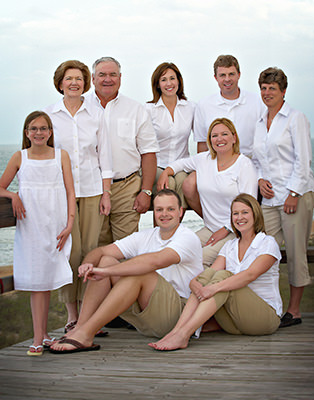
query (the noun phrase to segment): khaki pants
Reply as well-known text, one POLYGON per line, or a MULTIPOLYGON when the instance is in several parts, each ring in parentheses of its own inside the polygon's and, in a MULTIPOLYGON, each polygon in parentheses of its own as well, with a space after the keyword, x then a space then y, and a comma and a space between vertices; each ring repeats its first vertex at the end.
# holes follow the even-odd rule
MULTIPOLYGON (((183 182, 188 175, 188 174, 183 171, 177 173, 177 174, 173 176, 169 176, 169 189, 176 191, 179 195, 181 199, 183 209, 188 209, 188 205, 186 201, 183 193, 182 186, 183 182)), ((157 191, 157 182, 160 176, 163 171, 163 169, 159 167, 157 167, 157 171, 156 176, 153 187, 153 195, 156 195, 157 191)))
POLYGON ((82 301, 86 285, 81 278, 78 278, 78 268, 86 254, 98 246, 98 240, 104 216, 100 214, 99 206, 101 195, 97 196, 80 198, 76 198, 76 206, 74 222, 72 232, 72 248, 69 262, 73 272, 73 283, 65 286, 60 289, 60 300, 65 303, 72 303, 76 301, 82 301))
POLYGON ((172 285, 160 275, 158 275, 158 281, 149 301, 148 305, 142 312, 137 301, 126 311, 120 316, 134 326, 141 333, 146 336, 153 336, 159 338, 164 336, 172 330, 177 322, 181 314, 186 301, 186 299, 181 298, 172 285))
POLYGON ((196 232, 196 233, 199 238, 200 239, 203 250, 203 264, 204 268, 208 268, 213 264, 217 257, 219 253, 219 252, 223 246, 227 241, 232 239, 236 237, 234 233, 229 233, 226 237, 215 244, 215 245, 211 246, 210 244, 206 246, 205 245, 213 233, 206 227, 205 227, 200 230, 196 232))
MULTIPOLYGON (((224 292, 220 292, 213 296, 216 302, 217 310, 214 316, 216 320, 223 330, 230 334, 262 335, 271 334, 277 330, 280 323, 280 319, 273 308, 246 286, 240 289, 233 290, 224 292)), ((198 281, 204 286, 207 284, 213 284, 221 281, 233 275, 231 272, 226 270, 218 271, 208 268, 198 277, 198 281)))
POLYGON ((311 231, 314 205, 314 192, 308 192, 299 198, 296 213, 292 214, 286 214, 283 210, 283 206, 262 206, 266 231, 268 235, 274 236, 279 246, 281 246, 284 239, 287 256, 287 265, 290 285, 297 287, 302 287, 311 283, 307 260, 307 247, 311 231))
POLYGON ((99 246, 107 245, 115 241, 123 238, 138 230, 140 215, 133 207, 135 199, 141 188, 141 177, 136 173, 130 177, 118 182, 114 182, 111 186, 111 210, 110 215, 104 218, 104 220, 99 239, 99 246))

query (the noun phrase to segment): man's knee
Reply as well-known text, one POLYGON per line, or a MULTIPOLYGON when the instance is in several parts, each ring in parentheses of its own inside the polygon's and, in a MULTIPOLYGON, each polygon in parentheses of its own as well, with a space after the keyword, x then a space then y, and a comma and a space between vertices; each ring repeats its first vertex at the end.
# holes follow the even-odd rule
POLYGON ((197 173, 193 172, 188 175, 188 176, 183 182, 182 187, 183 193, 186 198, 193 198, 195 195, 197 191, 196 180, 196 174, 197 173))
POLYGON ((119 260, 111 256, 102 256, 99 263, 98 267, 105 267, 117 264, 119 264, 119 260))

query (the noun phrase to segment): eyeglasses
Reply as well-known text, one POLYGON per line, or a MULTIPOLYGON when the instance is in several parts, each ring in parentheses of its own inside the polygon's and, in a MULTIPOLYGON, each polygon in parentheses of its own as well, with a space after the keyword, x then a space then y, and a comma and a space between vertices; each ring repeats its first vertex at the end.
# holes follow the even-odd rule
POLYGON ((37 133, 38 130, 43 133, 46 133, 49 129, 49 127, 45 126, 41 127, 32 127, 28 129, 29 131, 33 133, 37 133))

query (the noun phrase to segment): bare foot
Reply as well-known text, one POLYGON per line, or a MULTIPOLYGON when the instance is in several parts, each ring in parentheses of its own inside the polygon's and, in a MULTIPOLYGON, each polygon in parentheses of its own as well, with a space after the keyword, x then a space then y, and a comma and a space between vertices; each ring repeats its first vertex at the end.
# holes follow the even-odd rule
POLYGON ((170 336, 166 339, 166 337, 157 342, 153 343, 149 343, 148 345, 156 350, 163 351, 168 351, 172 350, 183 349, 188 347, 189 340, 189 336, 186 336, 180 333, 175 334, 177 335, 174 334, 170 336))

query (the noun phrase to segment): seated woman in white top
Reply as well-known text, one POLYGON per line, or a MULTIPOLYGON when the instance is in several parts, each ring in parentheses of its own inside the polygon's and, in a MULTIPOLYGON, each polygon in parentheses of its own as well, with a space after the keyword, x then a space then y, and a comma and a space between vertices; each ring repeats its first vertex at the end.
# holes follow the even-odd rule
POLYGON ((191 335, 208 320, 206 332, 221 329, 230 334, 262 335, 271 334, 279 327, 282 310, 282 302, 279 290, 279 264, 281 257, 279 248, 274 238, 265 234, 263 214, 260 206, 255 198, 247 194, 240 194, 233 201, 231 207, 231 221, 232 227, 237 237, 225 244, 213 265, 191 281, 190 286, 192 293, 174 329, 161 340, 149 345, 157 350, 173 350, 187 347, 191 335))
POLYGON ((202 244, 203 250, 203 261, 204 267, 209 267, 215 260, 220 250, 227 240, 233 239, 235 234, 231 233, 230 214, 230 206, 233 199, 240 193, 247 193, 257 197, 257 179, 254 167, 250 159, 239 153, 239 139, 233 123, 228 118, 219 118, 214 120, 209 128, 207 139, 207 145, 211 151, 199 153, 191 157, 178 160, 170 164, 160 176, 157 186, 158 191, 167 186, 168 182, 168 176, 174 175, 178 172, 183 170, 188 173, 192 171, 196 171, 197 181, 197 189, 199 194, 202 210, 202 216, 204 221, 205 227, 197 232, 202 244))
MULTIPOLYGON (((183 158, 189 157, 188 142, 193 125, 195 105, 188 101, 184 93, 183 79, 179 70, 176 65, 172 63, 164 62, 157 67, 152 75, 151 81, 153 96, 153 100, 146 104, 146 108, 151 118, 156 134, 160 150, 157 154, 157 173, 152 193, 156 194, 156 184, 160 175, 167 166, 173 161, 183 158)), ((182 184, 187 174, 181 171, 169 179, 168 188, 176 191, 179 195, 181 199, 184 210, 188 207, 182 191, 182 184)))
POLYGON ((257 123, 253 149, 253 161, 256 165, 260 191, 262 195, 262 205, 267 233, 275 237, 280 246, 284 239, 287 256, 287 261, 290 290, 290 298, 287 311, 282 318, 281 327, 299 324, 301 323, 300 303, 305 285, 312 283, 308 267, 306 250, 311 231, 314 205, 314 177, 311 169, 312 155, 310 129, 309 123, 304 114, 290 107, 285 100, 285 96, 288 83, 287 77, 281 69, 271 67, 261 72, 258 83, 260 87, 262 100, 268 108, 257 123))

